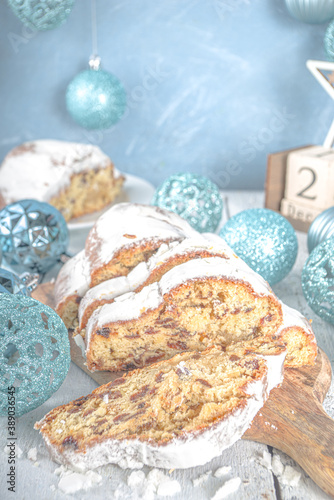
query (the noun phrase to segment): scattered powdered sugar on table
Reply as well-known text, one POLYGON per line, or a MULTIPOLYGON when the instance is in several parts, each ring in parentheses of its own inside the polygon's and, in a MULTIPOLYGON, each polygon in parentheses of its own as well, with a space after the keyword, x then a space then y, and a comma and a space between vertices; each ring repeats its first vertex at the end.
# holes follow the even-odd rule
POLYGON ((264 449, 263 456, 258 459, 258 462, 269 470, 270 470, 279 478, 283 485, 292 486, 297 486, 299 481, 301 477, 301 473, 296 470, 296 469, 289 465, 284 466, 279 455, 275 453, 272 458, 271 454, 264 449))
POLYGON ((166 475, 160 469, 152 469, 146 477, 144 471, 133 471, 128 477, 127 484, 139 499, 152 500, 154 499, 154 495, 167 497, 175 494, 181 491, 181 487, 178 481, 172 479, 166 475))
MULTIPOLYGON (((15 457, 17 458, 21 458, 22 454, 23 456, 23 451, 18 447, 20 446, 15 445, 15 457)), ((6 455, 10 455, 12 450, 11 451, 11 447, 7 444, 4 448, 4 451, 6 455)))
POLYGON ((273 473, 277 476, 282 476, 282 475, 284 471, 284 466, 279 456, 280 455, 274 454, 272 458, 272 462, 271 465, 273 473))
POLYGON ((102 476, 96 472, 90 470, 84 473, 73 472, 62 465, 54 470, 54 474, 60 477, 58 487, 63 493, 68 494, 74 493, 81 490, 87 490, 93 486, 100 483, 102 480, 102 476))
POLYGON ((37 460, 37 448, 34 447, 34 448, 29 449, 27 455, 28 459, 34 462, 38 461, 37 460))
POLYGON ((290 486, 297 486, 301 477, 301 473, 289 465, 285 465, 284 471, 280 478, 282 482, 282 484, 290 486))
POLYGON ((270 453, 266 450, 263 451, 263 456, 261 457, 259 457, 258 462, 269 470, 273 469, 272 468, 272 457, 270 453))
POLYGON ((235 477, 225 482, 222 487, 220 487, 212 498, 211 500, 222 500, 226 498, 231 494, 237 491, 239 488, 241 484, 241 480, 239 477, 235 477))
POLYGON ((193 486, 196 487, 202 486, 208 479, 211 473, 211 471, 209 471, 201 475, 197 478, 192 481, 193 482, 193 486))
POLYGON ((86 490, 92 487, 93 485, 98 484, 102 481, 102 476, 94 471, 87 471, 86 473, 82 473, 72 472, 61 477, 57 487, 66 494, 70 494, 82 490, 86 490))
POLYGON ((231 466, 222 466, 215 471, 214 476, 214 477, 219 478, 224 477, 222 476, 228 475, 231 471, 231 466))

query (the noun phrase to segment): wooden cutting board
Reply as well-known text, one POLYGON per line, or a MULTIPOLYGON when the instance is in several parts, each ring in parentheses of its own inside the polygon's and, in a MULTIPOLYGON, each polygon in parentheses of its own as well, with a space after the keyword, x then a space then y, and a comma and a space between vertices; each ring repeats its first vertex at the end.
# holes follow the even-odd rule
MULTIPOLYGON (((251 426, 244 435, 243 439, 251 440, 272 446, 286 453, 297 462, 319 487, 334 498, 334 421, 324 411, 322 403, 330 387, 332 373, 329 359, 323 351, 319 349, 315 366, 296 369, 289 368, 285 369, 284 380, 281 386, 271 391, 270 397, 254 419, 251 426)), ((86 367, 80 349, 70 335, 71 353, 72 361, 88 374, 100 385, 108 382, 123 374, 122 373, 96 372, 91 373, 86 367)), ((54 306, 53 289, 53 283, 46 283, 39 286, 32 294, 34 298, 52 307, 54 306)))

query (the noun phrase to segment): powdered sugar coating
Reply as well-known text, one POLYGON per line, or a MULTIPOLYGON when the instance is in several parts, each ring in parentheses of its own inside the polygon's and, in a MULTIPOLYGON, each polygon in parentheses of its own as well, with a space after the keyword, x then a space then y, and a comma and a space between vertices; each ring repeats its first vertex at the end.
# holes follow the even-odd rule
POLYGON ((87 238, 85 247, 87 257, 90 258, 92 269, 96 269, 109 262, 120 249, 134 247, 147 241, 161 242, 166 241, 181 240, 187 237, 195 236, 198 234, 186 221, 176 214, 159 208, 154 206, 125 203, 119 203, 108 210, 100 217, 90 232, 87 238))
POLYGON ((250 425, 256 414, 263 405, 269 394, 270 390, 282 382, 282 370, 286 352, 277 355, 263 356, 267 365, 267 372, 262 379, 249 383, 245 390, 249 396, 244 407, 227 416, 224 420, 200 432, 189 433, 186 437, 177 437, 173 439, 166 445, 159 445, 149 442, 144 442, 137 439, 125 440, 109 439, 87 448, 84 453, 67 449, 60 453, 56 447, 52 445, 46 436, 42 434, 48 448, 54 460, 59 463, 65 464, 77 470, 82 471, 95 468, 108 463, 115 463, 124 468, 140 468, 145 465, 163 468, 188 468, 204 464, 219 455, 241 437, 250 425))
POLYGON ((75 295, 82 297, 88 289, 90 284, 90 276, 89 263, 85 255, 85 251, 82 250, 62 266, 57 278, 54 291, 55 301, 57 308, 70 296, 75 295))
MULTIPOLYGON (((40 201, 48 201, 60 191, 70 184, 71 175, 95 168, 105 168, 111 164, 109 157, 103 153, 99 147, 93 145, 52 140, 38 140, 25 143, 11 151, 4 160, 0 169, 0 179, 1 193, 6 203, 27 198, 36 199, 40 201)), ((115 177, 119 176, 119 172, 115 170, 115 177)))

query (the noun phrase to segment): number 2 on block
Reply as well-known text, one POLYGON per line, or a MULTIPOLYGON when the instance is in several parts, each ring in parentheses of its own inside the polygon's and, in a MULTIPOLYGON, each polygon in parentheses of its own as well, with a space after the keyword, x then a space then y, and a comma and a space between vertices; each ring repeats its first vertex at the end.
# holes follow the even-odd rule
POLYGON ((317 177, 316 173, 309 167, 301 167, 298 172, 299 173, 300 173, 305 170, 310 172, 311 174, 311 179, 309 183, 306 187, 304 187, 301 191, 297 193, 297 196, 299 196, 306 199, 312 200, 316 199, 316 195, 312 196, 306 194, 307 191, 316 183, 317 177))

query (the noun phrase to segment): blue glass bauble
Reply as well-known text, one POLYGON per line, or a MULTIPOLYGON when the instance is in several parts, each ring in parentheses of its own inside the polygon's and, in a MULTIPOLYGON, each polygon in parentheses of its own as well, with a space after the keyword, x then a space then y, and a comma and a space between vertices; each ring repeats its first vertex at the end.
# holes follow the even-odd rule
POLYGON ((325 31, 324 43, 324 47, 327 58, 330 61, 334 61, 334 21, 332 21, 328 26, 326 32, 325 31))
POLYGON ((25 284, 24 280, 15 274, 5 269, 0 268, 0 293, 7 293, 16 295, 17 294, 26 296, 30 295, 29 291, 25 284))
POLYGON ((296 260, 298 248, 298 243, 295 231, 291 224, 281 215, 271 210, 259 208, 260 209, 251 209, 243 211, 232 217, 223 227, 220 232, 220 236, 228 243, 238 256, 244 260, 253 270, 257 272, 271 285, 281 281, 291 270, 296 260))
POLYGON ((325 320, 334 325, 334 237, 330 237, 317 246, 311 253, 304 266, 302 273, 302 287, 304 295, 309 305, 315 313, 325 320))
POLYGON ((4 416, 8 415, 9 388, 13 387, 14 416, 19 416, 39 406, 51 396, 60 386, 66 377, 70 364, 70 347, 67 329, 59 316, 50 308, 31 298, 18 295, 0 294, 0 415, 4 416))
POLYGON ((310 227, 308 231, 308 236, 307 241, 309 253, 317 246, 323 241, 329 238, 334 235, 334 207, 331 207, 321 213, 315 218, 310 227))
POLYGON ((334 0, 285 0, 286 5, 289 12, 292 16, 301 21, 306 23, 313 24, 319 24, 330 21, 334 16, 334 0))
POLYGON ((188 173, 180 173, 171 176, 164 181, 157 189, 152 200, 152 204, 176 213, 186 220, 195 229, 200 232, 215 232, 221 219, 223 203, 218 187, 210 180, 204 176, 188 173))
POLYGON ((44 31, 56 28, 63 24, 67 19, 71 11, 74 4, 74 0, 7 0, 9 5, 16 16, 28 27, 33 30, 44 31))
POLYGON ((126 108, 126 94, 123 86, 116 76, 100 69, 96 70, 92 69, 88 69, 80 73, 72 80, 68 86, 66 94, 66 104, 68 112, 79 125, 87 129, 104 129, 110 127, 120 120, 124 113, 126 108))
POLYGON ((64 218, 60 212, 55 208, 47 203, 41 202, 34 200, 23 200, 8 205, 0 211, 0 243, 3 253, 3 257, 9 266, 19 272, 30 270, 39 273, 44 273, 52 267, 57 261, 62 253, 66 251, 69 239, 67 226, 64 218))

